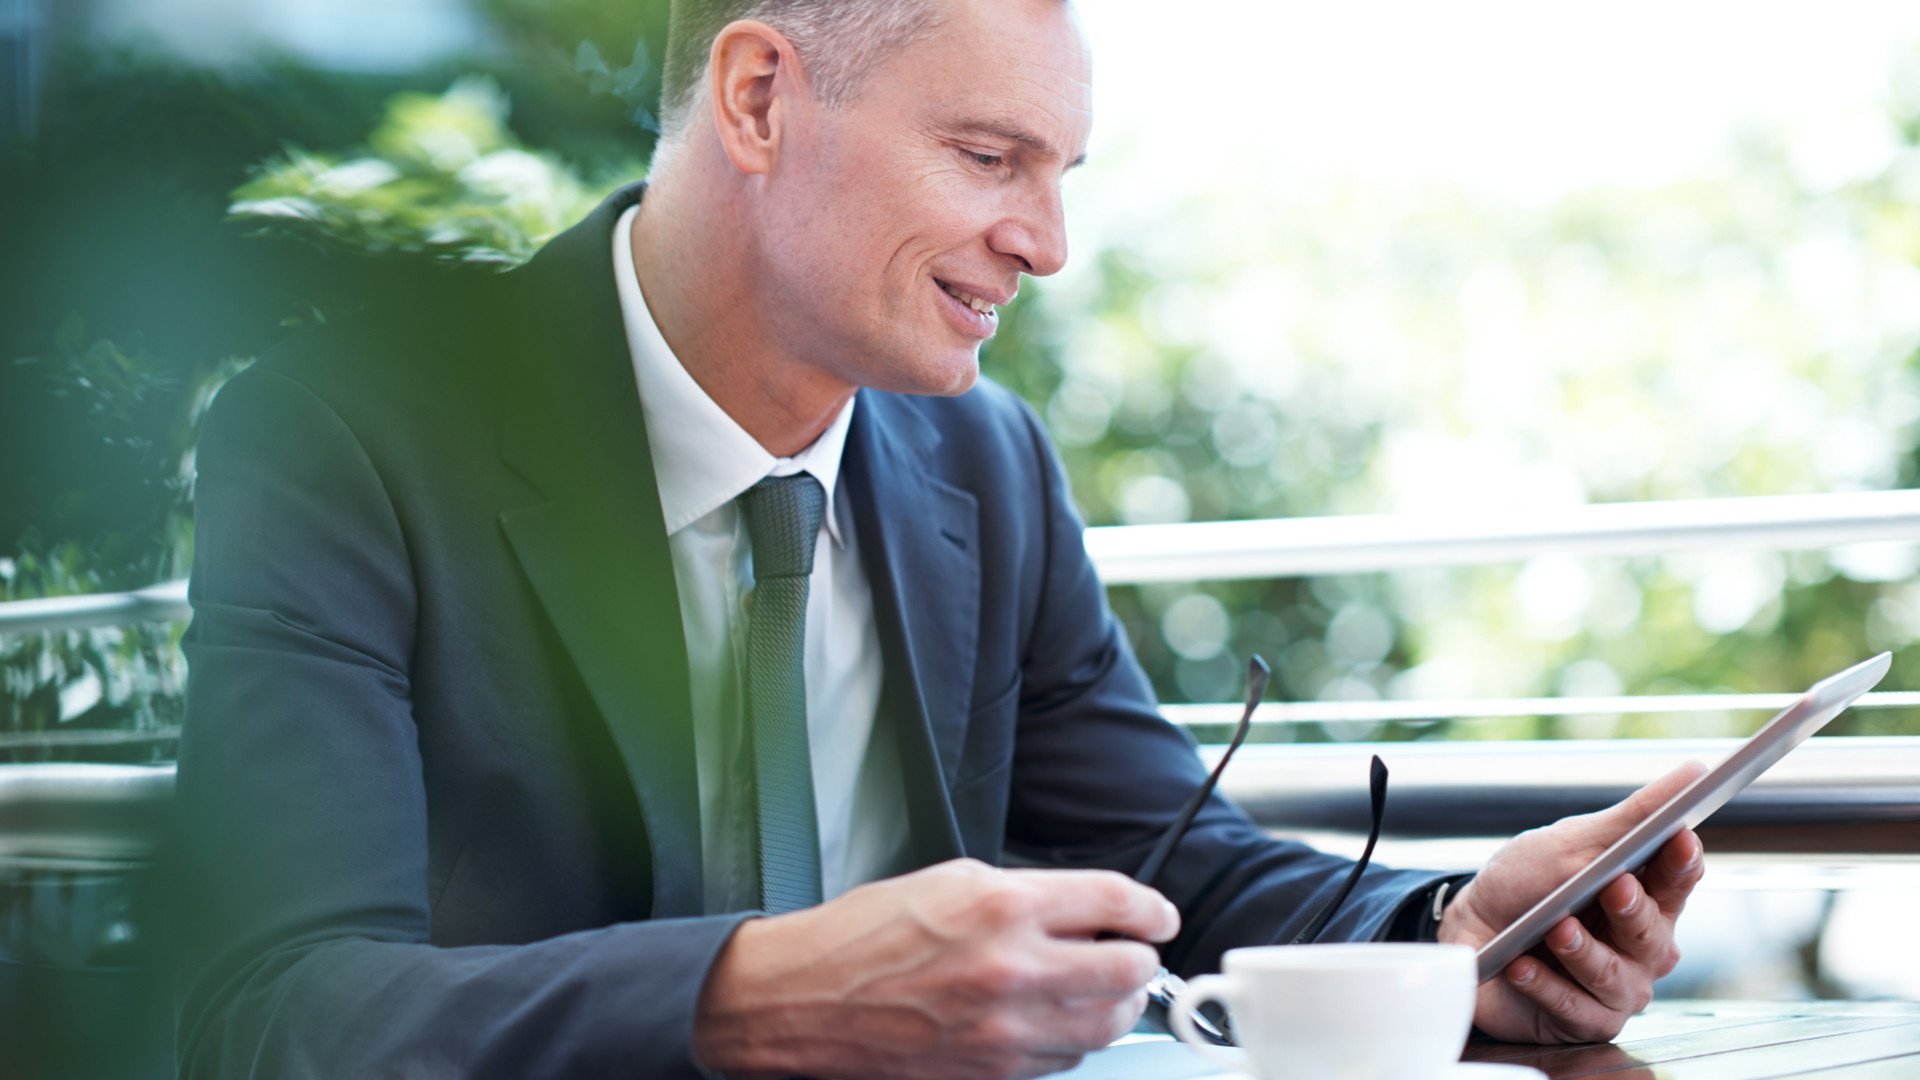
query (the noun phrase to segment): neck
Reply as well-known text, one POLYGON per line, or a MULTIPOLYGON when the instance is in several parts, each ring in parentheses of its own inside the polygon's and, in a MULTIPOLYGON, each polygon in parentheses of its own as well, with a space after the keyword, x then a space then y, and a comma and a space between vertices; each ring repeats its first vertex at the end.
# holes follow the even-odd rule
POLYGON ((668 172, 650 185, 636 217, 631 238, 636 273, 651 315, 674 354, 696 383, 737 423, 775 457, 790 457, 812 444, 832 423, 858 387, 781 348, 750 228, 740 224, 751 219, 746 179, 730 168, 714 170, 697 148, 688 146, 668 172))

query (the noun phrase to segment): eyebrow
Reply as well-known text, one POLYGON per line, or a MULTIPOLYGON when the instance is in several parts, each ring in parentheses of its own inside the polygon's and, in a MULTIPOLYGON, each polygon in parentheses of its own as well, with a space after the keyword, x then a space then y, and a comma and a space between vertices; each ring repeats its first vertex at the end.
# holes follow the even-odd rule
MULTIPOLYGON (((1020 127, 1011 121, 1001 120, 973 120, 956 125, 960 134, 980 134, 1018 143, 1045 157, 1059 157, 1059 153, 1049 141, 1020 127)), ((1066 168, 1070 170, 1083 165, 1087 159, 1084 152, 1067 164, 1066 168)))

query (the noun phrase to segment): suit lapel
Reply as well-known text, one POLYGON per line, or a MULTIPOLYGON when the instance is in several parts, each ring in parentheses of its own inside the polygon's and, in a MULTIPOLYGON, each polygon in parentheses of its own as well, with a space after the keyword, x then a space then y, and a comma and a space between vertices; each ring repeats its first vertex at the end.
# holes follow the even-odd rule
MULTIPOLYGON (((620 214, 643 194, 638 184, 614 194, 584 221, 555 239, 523 271, 518 404, 504 417, 501 457, 549 498, 499 517, 514 552, 607 723, 639 799, 652 851, 655 918, 698 915, 704 907, 698 794, 686 649, 673 570, 646 431, 611 270, 611 231, 620 214)), ((927 466, 940 434, 918 411, 891 396, 862 390, 841 467, 871 588, 885 671, 880 721, 896 725, 917 864, 928 864, 966 854, 949 795, 961 764, 977 654, 980 587, 977 503, 971 494, 937 479, 927 466)))
POLYGON ((885 671, 880 721, 893 724, 899 737, 916 862, 925 865, 966 854, 949 795, 960 765, 977 655, 980 588, 977 503, 973 496, 930 475, 926 460, 940 440, 937 430, 914 410, 888 395, 863 390, 849 433, 841 480, 851 496, 862 557, 870 582, 885 671))
POLYGON ((583 222, 553 240, 521 273, 527 309, 518 313, 521 385, 504 421, 501 457, 544 493, 550 501, 508 511, 499 518, 515 553, 609 728, 640 802, 652 855, 654 918, 695 915, 703 911, 699 809, 686 650, 671 557, 611 267, 611 229, 622 211, 641 197, 637 184, 614 195, 583 222))

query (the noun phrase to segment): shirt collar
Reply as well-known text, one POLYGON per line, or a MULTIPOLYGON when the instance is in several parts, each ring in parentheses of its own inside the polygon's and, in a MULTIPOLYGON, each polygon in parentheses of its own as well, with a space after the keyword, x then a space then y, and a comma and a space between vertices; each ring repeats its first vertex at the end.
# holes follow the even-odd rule
POLYGON ((729 502, 765 477, 810 473, 822 484, 826 495, 825 522, 835 544, 842 543, 834 503, 839 466, 856 400, 850 399, 831 424, 810 446, 790 458, 776 458, 726 413, 687 372, 660 333, 641 291, 632 255, 631 231, 638 204, 624 211, 613 231, 613 257, 616 285, 642 404, 667 533, 672 535, 729 502))

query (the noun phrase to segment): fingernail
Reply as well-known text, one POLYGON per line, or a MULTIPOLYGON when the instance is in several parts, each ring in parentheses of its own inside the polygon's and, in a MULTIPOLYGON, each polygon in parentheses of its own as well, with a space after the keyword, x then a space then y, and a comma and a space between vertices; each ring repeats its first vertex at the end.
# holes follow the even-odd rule
POLYGON ((1584 938, 1576 929, 1572 934, 1567 944, 1559 950, 1565 953, 1570 953, 1578 950, 1584 944, 1584 938))
POLYGON ((1523 985, 1531 983, 1534 979, 1537 971, 1536 967, 1532 965, 1527 965, 1518 973, 1513 977, 1513 981, 1517 984, 1523 985))
POLYGON ((1619 909, 1618 914, 1622 916, 1630 915, 1636 910, 1641 897, 1637 890, 1632 896, 1628 902, 1619 909))
POLYGON ((1163 899, 1164 915, 1168 921, 1176 923, 1180 921, 1180 914, 1178 908, 1169 901, 1163 899))

